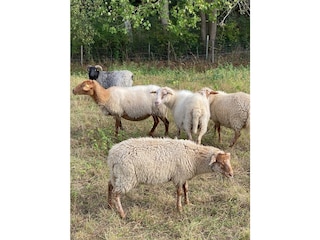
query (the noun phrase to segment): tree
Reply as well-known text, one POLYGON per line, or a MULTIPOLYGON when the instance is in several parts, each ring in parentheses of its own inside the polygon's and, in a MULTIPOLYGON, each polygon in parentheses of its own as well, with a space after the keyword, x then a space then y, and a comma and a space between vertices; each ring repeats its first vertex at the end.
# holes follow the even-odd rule
POLYGON ((238 7, 239 11, 245 14, 250 14, 250 0, 152 0, 143 0, 139 1, 133 0, 71 0, 71 40, 73 46, 85 45, 89 50, 91 46, 108 46, 114 51, 123 51, 134 44, 136 31, 147 35, 152 32, 158 37, 153 37, 154 41, 171 42, 172 47, 175 43, 180 50, 186 45, 199 45, 199 39, 205 47, 208 34, 210 41, 211 56, 209 60, 214 61, 214 53, 217 28, 226 24, 226 20, 232 11, 238 7))

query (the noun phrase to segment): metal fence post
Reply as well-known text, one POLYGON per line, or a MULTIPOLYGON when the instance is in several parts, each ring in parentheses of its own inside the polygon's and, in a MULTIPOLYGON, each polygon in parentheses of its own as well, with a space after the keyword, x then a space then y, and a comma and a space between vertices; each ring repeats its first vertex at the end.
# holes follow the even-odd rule
POLYGON ((206 60, 208 60, 208 53, 209 39, 209 35, 207 35, 206 40, 206 60))
POLYGON ((81 66, 83 66, 83 45, 81 45, 81 49, 80 50, 81 54, 80 58, 81 56, 81 61, 80 59, 81 63, 81 66))

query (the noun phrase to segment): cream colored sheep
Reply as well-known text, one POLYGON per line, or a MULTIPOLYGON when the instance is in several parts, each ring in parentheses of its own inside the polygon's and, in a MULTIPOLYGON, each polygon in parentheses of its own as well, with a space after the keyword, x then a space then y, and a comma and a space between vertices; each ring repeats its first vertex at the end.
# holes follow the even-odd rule
POLYGON ((184 194, 185 204, 189 204, 188 193, 188 186, 187 181, 197 175, 216 171, 221 173, 227 177, 233 177, 233 172, 230 161, 230 154, 211 146, 205 146, 197 144, 189 140, 182 140, 167 138, 146 138, 134 138, 123 141, 115 145, 111 148, 107 157, 107 161, 110 172, 110 178, 108 186, 108 203, 110 207, 115 206, 118 212, 123 219, 126 215, 122 207, 120 199, 120 195, 128 192, 139 184, 158 184, 172 181, 177 188, 177 208, 179 212, 183 211, 181 202, 182 194, 184 194))
POLYGON ((118 130, 121 126, 121 118, 132 121, 140 121, 152 116, 154 121, 153 127, 148 134, 152 137, 159 122, 159 117, 165 125, 165 135, 168 135, 169 123, 167 117, 167 108, 164 106, 159 107, 155 105, 155 96, 150 95, 150 91, 155 91, 161 87, 154 85, 140 85, 129 87, 123 87, 113 86, 105 90, 96 80, 85 80, 73 89, 73 94, 80 95, 90 95, 96 103, 100 106, 102 112, 106 115, 113 115, 116 121, 115 126, 115 133, 118 134, 118 130))
POLYGON ((246 93, 242 92, 231 93, 227 93, 220 91, 214 91, 209 88, 204 88, 199 91, 211 91, 211 95, 209 96, 210 110, 210 117, 215 124, 215 130, 218 130, 219 142, 221 142, 220 130, 220 126, 225 126, 225 127, 233 129, 235 134, 233 139, 229 147, 233 147, 237 140, 241 136, 240 131, 243 129, 249 129, 250 125, 250 95, 246 93))
POLYGON ((178 129, 178 136, 180 136, 180 130, 183 129, 186 131, 189 140, 192 140, 192 131, 195 135, 199 128, 199 135, 198 133, 197 143, 201 145, 201 140, 203 135, 207 132, 207 126, 210 119, 210 115, 209 102, 207 98, 207 95, 199 93, 193 93, 186 90, 182 90, 176 91, 168 87, 164 87, 157 90, 156 93, 157 97, 155 102, 157 106, 165 105, 172 110, 173 117, 175 122, 178 129))

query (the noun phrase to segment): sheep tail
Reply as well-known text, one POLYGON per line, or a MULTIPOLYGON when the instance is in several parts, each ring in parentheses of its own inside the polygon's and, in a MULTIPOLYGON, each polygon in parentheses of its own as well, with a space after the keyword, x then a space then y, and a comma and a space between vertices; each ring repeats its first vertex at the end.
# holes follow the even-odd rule
POLYGON ((192 116, 192 129, 194 134, 198 133, 197 132, 199 123, 200 115, 198 111, 193 111, 192 116))

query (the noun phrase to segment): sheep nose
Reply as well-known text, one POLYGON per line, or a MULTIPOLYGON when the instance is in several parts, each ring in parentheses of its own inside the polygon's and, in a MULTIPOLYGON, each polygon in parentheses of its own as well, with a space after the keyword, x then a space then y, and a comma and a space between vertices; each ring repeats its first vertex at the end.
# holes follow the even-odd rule
POLYGON ((233 178, 233 173, 231 172, 229 173, 225 173, 226 176, 232 178, 233 178))
POLYGON ((155 105, 157 106, 161 104, 160 103, 159 101, 155 101, 155 105))
POLYGON ((74 88, 72 91, 74 95, 76 94, 74 88))

